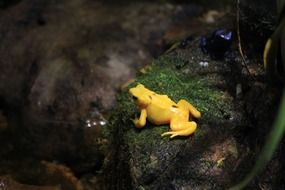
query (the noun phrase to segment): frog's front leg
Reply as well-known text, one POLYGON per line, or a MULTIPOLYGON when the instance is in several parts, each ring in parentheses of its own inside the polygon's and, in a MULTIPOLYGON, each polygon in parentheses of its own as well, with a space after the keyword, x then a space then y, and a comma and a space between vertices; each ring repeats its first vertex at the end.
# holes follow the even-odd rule
POLYGON ((146 109, 141 109, 140 117, 133 120, 134 123, 137 128, 141 128, 145 126, 146 123, 147 113, 146 109))
POLYGON ((176 136, 188 136, 194 133, 197 127, 197 126, 196 122, 192 121, 191 122, 187 121, 182 121, 178 118, 176 118, 172 120, 170 124, 171 131, 163 133, 161 136, 170 135, 171 135, 170 138, 172 138, 176 136))

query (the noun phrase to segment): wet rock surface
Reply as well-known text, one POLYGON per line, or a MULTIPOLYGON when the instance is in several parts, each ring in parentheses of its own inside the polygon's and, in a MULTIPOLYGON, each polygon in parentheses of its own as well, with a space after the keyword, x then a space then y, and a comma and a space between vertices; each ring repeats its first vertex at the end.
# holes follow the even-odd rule
POLYGON ((242 145, 237 142, 233 134, 233 130, 247 124, 247 119, 242 110, 238 108, 234 101, 235 99, 228 90, 228 86, 232 76, 232 70, 230 64, 238 64, 233 62, 225 62, 212 60, 209 56, 203 54, 199 47, 199 40, 195 39, 187 49, 178 49, 168 55, 164 55, 155 62, 146 73, 137 78, 134 84, 141 83, 153 90, 162 94, 166 94, 177 101, 184 98, 192 103, 202 112, 202 118, 198 122, 198 127, 197 131, 193 136, 184 138, 174 138, 170 140, 169 137, 160 137, 162 133, 168 130, 169 126, 155 126, 149 123, 141 130, 136 129, 131 121, 137 112, 130 98, 125 94, 120 101, 122 105, 119 106, 115 121, 114 126, 114 140, 121 142, 118 146, 120 150, 117 157, 117 162, 125 162, 121 166, 126 168, 118 169, 117 174, 122 186, 118 188, 124 189, 124 185, 129 185, 134 189, 222 189, 231 185, 231 178, 233 171, 233 166, 240 154, 239 149, 242 145), (125 180, 119 177, 122 170, 128 170, 129 174, 129 180, 125 180), (208 66, 198 65, 202 61, 208 61, 208 66), (182 67, 180 63, 184 63, 182 67), (128 158, 123 160, 120 158, 128 158))

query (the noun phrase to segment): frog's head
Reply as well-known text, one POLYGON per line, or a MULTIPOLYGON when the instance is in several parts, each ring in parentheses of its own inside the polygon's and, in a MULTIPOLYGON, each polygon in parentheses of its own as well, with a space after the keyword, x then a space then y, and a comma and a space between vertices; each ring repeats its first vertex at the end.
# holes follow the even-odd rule
POLYGON ((152 91, 151 91, 144 87, 144 85, 140 84, 137 85, 137 86, 130 89, 129 92, 130 94, 137 103, 138 105, 143 107, 149 105, 151 101, 150 95, 152 91))

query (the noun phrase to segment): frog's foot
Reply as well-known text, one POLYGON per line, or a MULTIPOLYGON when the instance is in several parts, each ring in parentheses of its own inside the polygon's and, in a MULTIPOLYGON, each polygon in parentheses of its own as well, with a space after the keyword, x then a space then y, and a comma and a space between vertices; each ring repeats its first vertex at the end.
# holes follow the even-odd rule
POLYGON ((194 133, 197 127, 197 124, 194 122, 188 122, 185 124, 185 128, 183 129, 174 131, 174 130, 161 134, 161 136, 171 135, 170 138, 172 138, 178 136, 188 136, 194 133))
POLYGON ((176 136, 178 136, 177 132, 173 131, 169 131, 171 132, 166 132, 160 135, 162 136, 162 137, 167 135, 171 135, 170 138, 172 138, 176 136))
POLYGON ((145 121, 141 120, 140 120, 137 118, 136 118, 132 120, 135 125, 136 128, 143 128, 145 125, 145 121))

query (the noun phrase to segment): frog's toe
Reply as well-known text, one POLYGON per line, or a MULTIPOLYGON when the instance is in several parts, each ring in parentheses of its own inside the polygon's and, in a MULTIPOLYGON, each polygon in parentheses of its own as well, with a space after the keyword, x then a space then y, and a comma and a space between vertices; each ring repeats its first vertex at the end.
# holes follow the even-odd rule
POLYGON ((177 132, 171 131, 170 132, 166 132, 160 135, 162 136, 171 135, 170 138, 172 138, 179 135, 177 132))
POLYGON ((173 138, 180 135, 178 134, 173 134, 169 137, 172 138, 173 138))
POLYGON ((193 126, 183 130, 177 131, 171 131, 163 133, 161 136, 171 135, 170 138, 172 138, 178 136, 188 136, 194 133, 196 129, 196 122, 195 124, 195 122, 191 122, 194 124, 193 126))
POLYGON ((167 135, 171 135, 173 133, 171 132, 166 132, 161 134, 162 137, 167 135))

